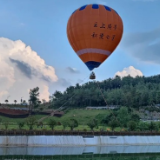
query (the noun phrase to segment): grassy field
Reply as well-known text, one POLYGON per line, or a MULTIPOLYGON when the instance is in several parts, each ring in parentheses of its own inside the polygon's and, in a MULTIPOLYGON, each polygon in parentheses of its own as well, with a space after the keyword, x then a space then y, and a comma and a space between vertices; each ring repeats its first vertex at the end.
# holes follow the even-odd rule
MULTIPOLYGON (((90 120, 94 118, 98 119, 99 120, 108 114, 109 114, 110 111, 106 110, 93 110, 77 109, 71 109, 73 110, 68 110, 66 114, 60 118, 55 117, 54 118, 55 120, 59 121, 71 118, 73 118, 77 120, 78 120, 79 124, 84 125, 90 120)), ((48 117, 50 118, 44 120, 44 121, 48 121, 49 119, 54 117, 48 117)))
MULTIPOLYGON (((50 116, 42 121, 46 123, 50 119, 55 119, 56 121, 60 121, 66 119, 73 118, 77 120, 78 120, 79 124, 86 124, 86 122, 87 122, 91 119, 95 118, 100 119, 104 117, 105 116, 111 112, 107 110, 93 110, 77 109, 73 109, 69 110, 61 117, 60 118, 56 117, 52 117, 50 116)), ((16 123, 22 121, 26 121, 27 118, 10 118, 2 116, 0 116, 0 117, 2 120, 2 122, 8 121, 6 122, 16 123)), ((34 117, 38 120, 44 117, 46 117, 46 115, 34 115, 34 117)))
MULTIPOLYGON (((58 122, 60 122, 67 119, 73 118, 77 120, 79 124, 79 126, 74 130, 82 130, 87 129, 85 130, 90 130, 88 126, 87 127, 87 122, 92 119, 95 118, 100 122, 101 119, 105 116, 110 112, 112 111, 104 110, 94 110, 76 109, 70 109, 72 110, 68 110, 63 116, 59 118, 57 117, 53 117, 49 116, 43 120, 43 129, 50 129, 48 125, 47 124, 50 119, 54 119, 58 122)), ((2 116, 0 116, 0 117, 2 120, 0 127, 0 129, 5 129, 4 123, 7 122, 9 122, 8 129, 18 129, 18 123, 22 121, 26 122, 27 120, 27 118, 9 118, 2 116)), ((44 117, 46 117, 46 115, 34 115, 37 121, 43 118, 44 117)), ((106 126, 100 126, 100 124, 98 128, 95 128, 95 130, 98 130, 102 129, 107 130, 108 127, 106 126)), ((63 128, 63 126, 57 126, 56 125, 55 130, 62 130, 63 128)), ((37 127, 35 124, 34 129, 39 130, 41 130, 41 127, 37 127)), ((28 126, 26 125, 22 128, 27 129, 28 129, 28 126)), ((68 126, 66 129, 67 130, 69 130, 68 126)), ((115 129, 117 130, 118 129, 119 131, 119 128, 115 129)))

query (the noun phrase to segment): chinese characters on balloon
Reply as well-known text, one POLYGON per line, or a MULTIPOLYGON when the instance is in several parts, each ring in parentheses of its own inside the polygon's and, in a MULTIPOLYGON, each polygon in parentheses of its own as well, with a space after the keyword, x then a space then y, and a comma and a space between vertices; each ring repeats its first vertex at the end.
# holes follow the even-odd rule
MULTIPOLYGON (((112 25, 111 23, 109 24, 107 24, 107 25, 107 29, 110 29, 111 31, 112 27, 115 31, 117 28, 117 24, 112 25)), ((106 25, 105 23, 100 24, 102 25, 98 25, 98 22, 95 22, 93 26, 96 27, 101 26, 98 28, 106 28, 105 25, 106 27, 106 25)))
MULTIPOLYGON (((94 33, 91 35, 93 38, 105 39, 114 41, 113 40, 115 39, 116 35, 109 35, 107 34, 106 36, 103 32, 98 35, 96 32, 92 32, 94 33)), ((116 30, 117 28, 117 24, 111 25, 113 24, 107 24, 107 28, 107 29, 112 30, 112 29, 116 30)), ((100 25, 97 24, 99 23, 95 22, 93 26, 94 27, 98 27, 99 26, 99 28, 106 28, 106 24, 104 23, 103 23, 100 25)))

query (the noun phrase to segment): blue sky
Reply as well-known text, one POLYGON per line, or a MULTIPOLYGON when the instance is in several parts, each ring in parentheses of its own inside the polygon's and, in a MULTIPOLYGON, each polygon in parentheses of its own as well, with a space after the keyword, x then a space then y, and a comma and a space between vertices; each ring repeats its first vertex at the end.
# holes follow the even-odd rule
MULTIPOLYGON (((114 77, 115 73, 131 66, 141 71, 146 76, 154 75, 159 73, 160 68, 159 64, 160 60, 159 55, 160 47, 160 22, 159 18, 160 12, 160 0, 22 0, 0 0, 0 36, 8 39, 12 41, 20 40, 34 51, 44 60, 46 65, 51 66, 55 69, 55 73, 58 78, 63 84, 65 86, 79 82, 88 76, 90 72, 83 62, 75 54, 68 41, 66 32, 67 22, 72 12, 76 9, 86 4, 94 4, 92 3, 104 4, 116 10, 122 18, 124 27, 124 31, 122 39, 119 45, 114 52, 99 68, 95 70, 97 76, 97 80, 103 80, 110 77, 114 77)), ((49 89, 50 93, 54 92, 55 84, 49 84, 49 89)), ((56 82, 58 86, 61 83, 56 82)))

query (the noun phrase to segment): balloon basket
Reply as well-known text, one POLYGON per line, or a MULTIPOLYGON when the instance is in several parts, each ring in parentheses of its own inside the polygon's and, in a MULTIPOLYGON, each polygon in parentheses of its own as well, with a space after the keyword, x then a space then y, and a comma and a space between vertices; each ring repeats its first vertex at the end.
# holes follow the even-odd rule
POLYGON ((89 78, 92 80, 96 79, 96 76, 94 72, 91 73, 89 78))

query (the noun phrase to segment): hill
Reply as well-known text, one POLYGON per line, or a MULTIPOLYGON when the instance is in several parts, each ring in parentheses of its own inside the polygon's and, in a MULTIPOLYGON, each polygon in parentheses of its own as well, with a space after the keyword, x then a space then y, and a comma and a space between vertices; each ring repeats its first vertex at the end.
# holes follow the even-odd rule
POLYGON ((148 106, 158 104, 160 103, 160 75, 155 75, 157 76, 145 77, 138 77, 138 76, 134 78, 130 76, 124 77, 122 79, 118 76, 112 79, 110 78, 101 82, 95 81, 86 83, 82 85, 76 84, 76 86, 71 86, 66 89, 63 93, 59 91, 57 91, 51 96, 51 100, 52 104, 50 106, 51 108, 54 107, 66 106, 75 107, 98 106, 103 106, 107 104, 110 105, 118 105, 130 107, 138 108, 141 106, 148 106))

